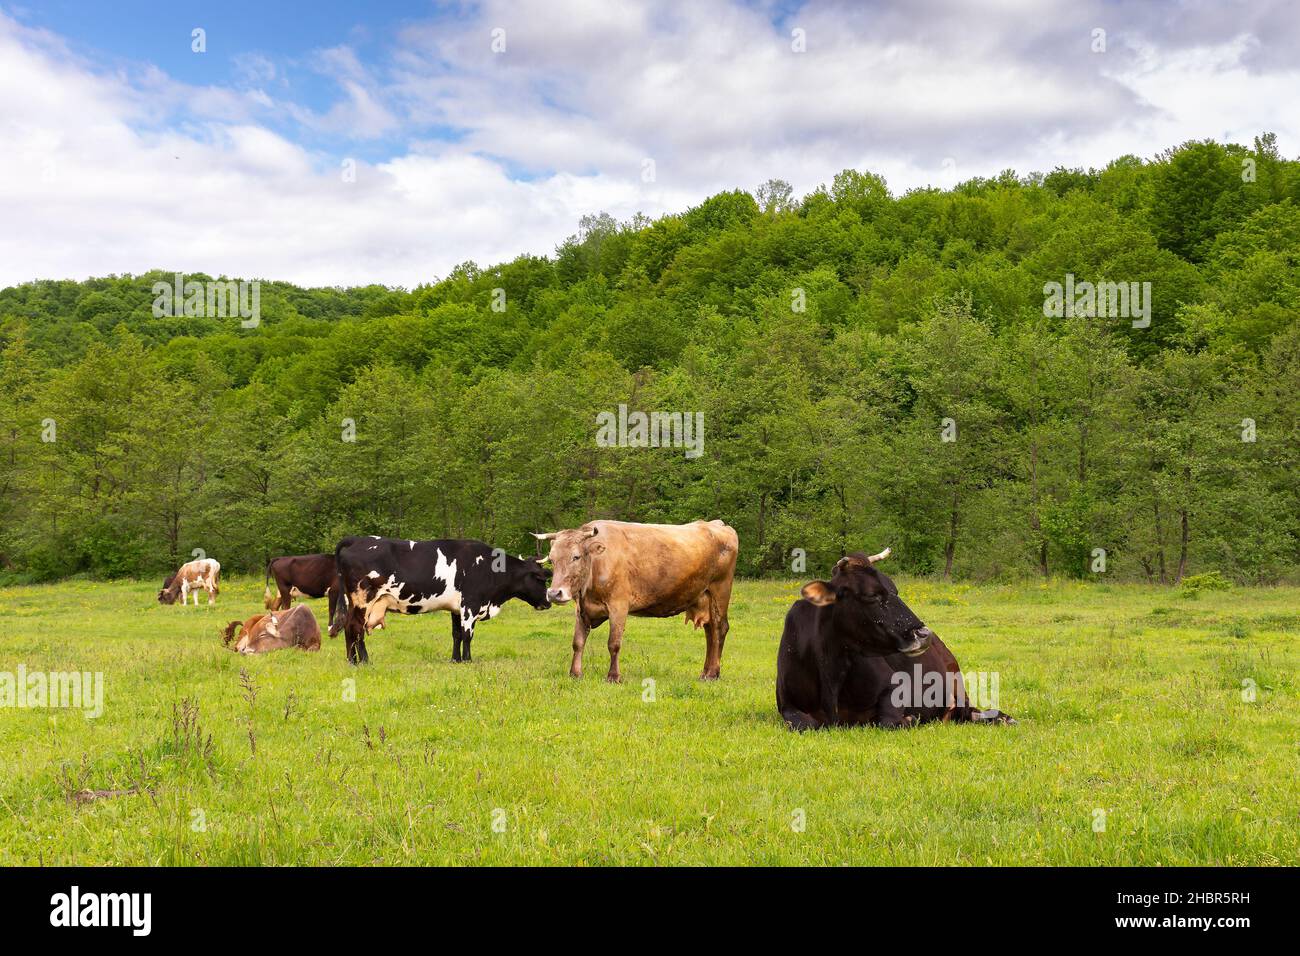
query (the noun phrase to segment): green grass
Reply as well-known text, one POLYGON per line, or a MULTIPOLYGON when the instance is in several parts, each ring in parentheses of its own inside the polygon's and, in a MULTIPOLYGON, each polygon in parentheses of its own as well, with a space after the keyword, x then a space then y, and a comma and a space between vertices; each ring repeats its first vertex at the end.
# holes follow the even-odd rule
POLYGON ((154 583, 68 584, 0 589, 0 671, 103 671, 105 713, 95 721, 74 710, 0 709, 0 864, 1140 864, 1295 864, 1300 858, 1299 589, 1237 589, 1188 601, 1169 589, 1064 583, 980 588, 901 579, 904 598, 951 646, 964 669, 998 672, 1002 707, 1021 721, 1014 727, 932 725, 898 733, 866 729, 790 734, 775 713, 773 684, 780 625, 798 584, 748 581, 737 586, 720 683, 699 684, 704 637, 679 621, 631 620, 624 641, 622 686, 604 684, 606 628, 589 640, 583 681, 567 678, 572 610, 536 612, 515 601, 478 631, 473 665, 452 665, 448 616, 395 617, 368 641, 373 666, 350 669, 339 637, 315 654, 288 651, 246 659, 221 648, 217 625, 260 609, 261 580, 226 581, 217 610, 157 606, 154 583), (202 743, 173 729, 173 709, 186 698, 198 704, 202 743), (77 802, 76 791, 139 791, 77 802), (1241 700, 1247 677, 1259 688, 1253 704, 1241 700), (356 680, 355 703, 344 699, 344 681, 356 680), (1096 809, 1106 810, 1104 833, 1093 830, 1096 809), (257 689, 250 708, 240 669, 257 689), (654 701, 643 700, 645 678, 655 680, 654 701))

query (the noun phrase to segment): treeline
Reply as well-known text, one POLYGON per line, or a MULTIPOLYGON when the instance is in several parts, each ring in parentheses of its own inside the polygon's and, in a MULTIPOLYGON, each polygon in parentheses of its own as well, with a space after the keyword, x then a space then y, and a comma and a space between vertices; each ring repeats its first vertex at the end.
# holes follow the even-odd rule
POLYGON ((445 279, 415 288, 306 289, 263 280, 260 325, 243 329, 238 318, 154 317, 152 286, 170 272, 73 282, 39 281, 0 291, 0 571, 7 580, 158 575, 200 548, 231 570, 259 570, 270 555, 328 549, 345 533, 469 537, 532 553, 531 530, 552 530, 596 517, 672 522, 721 516, 741 533, 743 574, 789 571, 801 552, 814 572, 846 550, 895 548, 895 569, 985 579, 1041 574, 1165 581, 1208 570, 1259 583, 1295 575, 1300 552, 1300 163, 1280 158, 1271 135, 1248 147, 1192 142, 1148 161, 1126 156, 1101 169, 1003 176, 893 197, 879 177, 851 170, 799 201, 783 182, 717 195, 680 215, 622 223, 594 215, 549 258, 525 256, 489 269, 466 263, 445 279), (598 413, 634 410, 704 414, 703 451, 598 445, 598 413), (1150 282, 1150 324, 1104 315, 1044 316, 1045 283, 1150 282))

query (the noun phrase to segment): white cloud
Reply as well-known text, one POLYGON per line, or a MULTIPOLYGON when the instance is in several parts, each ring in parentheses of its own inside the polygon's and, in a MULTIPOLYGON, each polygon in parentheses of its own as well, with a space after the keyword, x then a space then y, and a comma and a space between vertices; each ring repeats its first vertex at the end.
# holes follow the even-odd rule
POLYGON ((619 218, 681 210, 720 189, 750 188, 775 175, 804 193, 848 166, 880 172, 896 191, 925 183, 952 185, 943 162, 953 160, 957 177, 1103 163, 1126 152, 1147 156, 1192 137, 1238 138, 1273 129, 1284 152, 1294 150, 1300 125, 1294 104, 1297 68, 1273 50, 1297 33, 1270 6, 1226 16, 1209 3, 1161 13, 1150 6, 1055 0, 1048 4, 998 3, 972 16, 961 3, 810 5, 774 24, 765 8, 695 4, 481 4, 460 21, 409 25, 384 60, 362 62, 346 44, 317 52, 308 64, 337 87, 336 102, 318 111, 293 101, 284 66, 255 53, 235 59, 236 87, 187 87, 147 63, 131 74, 103 70, 73 54, 59 38, 0 17, 0 284, 161 268, 286 279, 309 284, 414 284, 441 276, 466 258, 485 264, 552 250, 586 212, 607 211, 619 218), (358 166, 356 183, 343 182, 339 163, 378 139, 395 159, 358 166), (1107 29, 1107 52, 1091 53, 1091 30, 1107 29), (506 29, 506 53, 491 53, 491 29, 506 29), (807 53, 791 50, 790 29, 806 30, 807 53), (655 159, 657 181, 641 182, 642 158, 655 159))

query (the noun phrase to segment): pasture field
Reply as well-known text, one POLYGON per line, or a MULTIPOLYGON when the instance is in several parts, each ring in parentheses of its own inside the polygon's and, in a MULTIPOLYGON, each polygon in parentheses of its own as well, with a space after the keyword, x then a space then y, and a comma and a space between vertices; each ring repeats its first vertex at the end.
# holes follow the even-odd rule
POLYGON ((516 601, 478 628, 472 665, 453 665, 448 615, 395 616, 368 640, 373 666, 350 669, 339 636, 313 655, 290 650, 248 659, 221 648, 218 625, 261 609, 262 581, 247 578, 224 581, 217 610, 158 606, 155 582, 14 587, 0 590, 0 670, 103 672, 104 714, 93 720, 76 710, 0 708, 0 865, 517 864, 1059 864, 1074 865, 1297 864, 1300 856, 1300 588, 1236 589, 1188 598, 1176 589, 1068 583, 973 587, 899 578, 902 596, 953 650, 965 671, 997 672, 1001 707, 1021 721, 1013 727, 931 725, 906 731, 836 730, 799 735, 786 731, 774 707, 775 656, 783 617, 801 582, 738 582, 720 683, 698 683, 705 638, 678 620, 630 619, 623 650, 624 685, 606 685, 605 627, 591 635, 581 682, 567 677, 572 609, 537 612, 516 601), (1243 701, 1243 681, 1255 682, 1255 701, 1243 701), (90 800, 83 791, 121 791, 90 800))

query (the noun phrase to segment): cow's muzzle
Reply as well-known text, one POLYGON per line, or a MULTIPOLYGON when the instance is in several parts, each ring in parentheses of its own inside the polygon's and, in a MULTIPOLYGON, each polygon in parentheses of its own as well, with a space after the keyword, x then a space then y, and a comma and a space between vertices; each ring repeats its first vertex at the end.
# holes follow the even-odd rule
POLYGON ((572 599, 567 589, 559 588, 548 589, 546 596, 549 603, 560 605, 567 603, 572 599))
POLYGON ((911 632, 909 643, 900 648, 900 652, 909 657, 916 657, 925 653, 936 635, 929 627, 922 627, 911 632))

